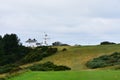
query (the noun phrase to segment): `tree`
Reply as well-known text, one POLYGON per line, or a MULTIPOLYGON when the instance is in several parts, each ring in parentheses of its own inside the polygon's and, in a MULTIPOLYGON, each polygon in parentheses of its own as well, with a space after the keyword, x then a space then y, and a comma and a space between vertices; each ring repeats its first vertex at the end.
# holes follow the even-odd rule
POLYGON ((54 46, 61 46, 63 44, 61 42, 57 41, 51 44, 54 46))
POLYGON ((0 36, 0 66, 6 65, 7 64, 11 64, 15 63, 19 61, 33 49, 29 48, 26 47, 21 45, 23 44, 20 43, 20 38, 19 40, 16 34, 5 34, 7 35, 2 36, 4 37, 0 36))
MULTIPOLYGON (((0 62, 3 61, 3 57, 4 57, 4 49, 3 48, 2 36, 0 36, 0 62)), ((1 64, 1 63, 0 63, 1 64)))
POLYGON ((17 36, 16 34, 6 34, 5 36, 4 34, 3 41, 5 54, 9 54, 8 55, 13 53, 17 53, 17 52, 19 45, 19 41, 20 41, 17 36))
POLYGON ((58 41, 55 42, 51 44, 54 46, 70 46, 68 44, 62 43, 58 41))
POLYGON ((4 52, 3 47, 2 36, 0 36, 0 56, 3 56, 4 52))
POLYGON ((20 41, 17 36, 16 34, 8 34, 4 35, 3 39, 0 35, 0 57, 1 55, 0 60, 0 66, 3 65, 13 63, 18 60, 20 59, 19 48, 19 41, 20 41))
POLYGON ((106 41, 102 42, 101 41, 100 45, 108 45, 115 44, 117 43, 106 41))

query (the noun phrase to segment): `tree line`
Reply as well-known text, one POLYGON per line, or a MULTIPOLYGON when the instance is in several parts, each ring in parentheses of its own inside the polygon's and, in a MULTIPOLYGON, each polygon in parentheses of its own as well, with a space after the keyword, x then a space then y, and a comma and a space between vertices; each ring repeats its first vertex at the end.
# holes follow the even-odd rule
POLYGON ((0 38, 0 74, 4 73, 11 72, 21 69, 19 66, 24 64, 33 62, 41 60, 45 57, 47 57, 52 55, 56 53, 57 52, 57 48, 53 48, 50 46, 40 46, 33 49, 33 48, 23 46, 20 42, 20 40, 16 34, 6 34, 2 37, 1 35, 0 38))
POLYGON ((30 49, 24 46, 20 43, 20 40, 16 34, 6 34, 2 37, 1 35, 0 38, 0 66, 2 66, 6 64, 10 64, 18 61, 23 57, 24 57, 24 55, 28 53, 30 50, 30 49))

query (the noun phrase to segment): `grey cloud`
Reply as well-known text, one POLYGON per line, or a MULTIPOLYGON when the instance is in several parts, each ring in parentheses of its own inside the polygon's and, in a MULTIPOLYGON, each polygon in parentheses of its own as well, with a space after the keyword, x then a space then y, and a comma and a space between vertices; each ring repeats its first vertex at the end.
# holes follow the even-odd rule
POLYGON ((112 40, 112 37, 117 38, 115 35, 116 33, 114 32, 118 31, 119 31, 120 21, 120 15, 119 17, 120 11, 119 12, 120 6, 120 1, 118 0, 81 0, 83 1, 79 0, 0 0, 0 28, 1 26, 0 32, 1 34, 6 33, 17 33, 23 40, 24 42, 25 38, 40 36, 38 35, 41 34, 45 32, 52 33, 50 34, 58 38, 55 38, 54 41, 58 39, 59 40, 64 41, 68 42, 67 41, 75 43, 76 40, 76 42, 85 43, 89 38, 91 43, 96 43, 96 41, 99 41, 107 39, 112 40), (108 34, 111 32, 112 34, 114 33, 114 35, 108 34), (23 35, 25 36, 20 36, 23 35), (59 35, 57 36, 54 35, 59 35), (72 39, 70 38, 73 37, 72 39), (93 38, 96 37, 95 39, 93 38), (79 39, 78 37, 79 35, 79 39))

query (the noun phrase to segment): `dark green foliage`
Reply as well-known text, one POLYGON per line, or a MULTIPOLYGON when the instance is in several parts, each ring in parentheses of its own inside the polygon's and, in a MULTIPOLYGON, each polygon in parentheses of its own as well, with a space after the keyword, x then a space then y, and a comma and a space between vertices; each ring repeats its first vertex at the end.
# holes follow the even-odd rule
POLYGON ((4 78, 0 78, 0 80, 7 80, 4 78))
POLYGON ((22 60, 21 62, 24 63, 29 63, 34 62, 40 60, 42 60, 42 57, 40 52, 42 52, 38 50, 34 50, 32 51, 25 56, 22 60))
POLYGON ((64 44, 58 41, 55 42, 51 44, 54 46, 70 46, 68 44, 64 44))
POLYGON ((18 53, 20 58, 22 58, 33 50, 32 48, 27 47, 23 46, 19 46, 18 50, 19 49, 20 50, 16 53, 18 53))
POLYGON ((41 51, 44 52, 48 50, 50 48, 47 46, 41 46, 41 51))
POLYGON ((0 66, 2 66, 8 64, 19 62, 19 60, 20 60, 31 51, 31 49, 24 46, 23 47, 21 43, 20 45, 20 40, 18 38, 16 34, 7 34, 2 37, 0 35, 0 66))
POLYGON ((54 69, 54 71, 63 71, 70 70, 72 69, 66 66, 60 65, 61 66, 56 66, 54 69))
POLYGON ((47 57, 54 54, 58 51, 57 48, 48 48, 50 49, 46 49, 48 50, 46 51, 41 54, 43 58, 44 57, 47 57))
POLYGON ((19 59, 21 57, 17 56, 20 55, 16 52, 18 52, 19 42, 19 40, 16 34, 8 34, 4 35, 3 39, 1 36, 0 39, 0 44, 1 42, 0 49, 1 54, 0 52, 1 56, 0 61, 0 66, 12 63, 19 59))
POLYGON ((57 48, 51 48, 50 46, 50 48, 46 46, 42 46, 44 47, 37 48, 33 50, 29 53, 22 59, 22 63, 29 63, 41 60, 45 57, 51 56, 52 55, 56 53, 57 52, 57 48))
POLYGON ((95 68, 105 67, 106 65, 106 63, 102 60, 95 60, 94 58, 94 60, 87 62, 86 66, 87 64, 87 67, 94 69, 95 68))
POLYGON ((0 36, 0 55, 3 56, 4 54, 3 43, 2 36, 0 36))
POLYGON ((4 48, 5 54, 7 55, 15 53, 17 53, 19 45, 19 41, 20 41, 17 36, 16 34, 9 34, 11 35, 7 34, 6 35, 5 34, 3 38, 4 48))
POLYGON ((47 63, 40 64, 36 64, 30 67, 28 67, 30 70, 35 71, 61 71, 70 70, 72 69, 66 66, 58 66, 54 64, 51 62, 45 62, 47 63))
POLYGON ((18 67, 18 65, 12 64, 6 64, 8 65, 0 66, 0 74, 5 73, 7 73, 13 70, 18 67))
POLYGON ((99 68, 103 67, 116 65, 120 65, 120 53, 116 52, 110 55, 104 55, 97 58, 94 58, 94 59, 87 62, 86 65, 88 67, 94 69, 95 68, 99 68))
MULTIPOLYGON (((4 37, 0 36, 0 73, 5 73, 11 71, 13 68, 14 67, 10 64, 17 64, 21 65, 22 64, 29 63, 41 60, 42 59, 45 57, 55 54, 57 52, 57 48, 52 48, 48 46, 44 46, 38 47, 34 49, 25 47, 26 46, 22 46, 22 44, 21 44, 19 39, 18 38, 16 34, 5 34, 7 35, 2 36, 4 37)), ((13 72, 14 71, 20 69, 18 68, 14 68, 13 72)))
POLYGON ((62 51, 67 51, 67 49, 65 48, 63 48, 62 51))
POLYGON ((107 45, 116 44, 116 43, 105 41, 103 42, 101 42, 100 45, 107 45))
POLYGON ((39 46, 34 49, 39 50, 41 50, 43 52, 47 51, 50 47, 51 46, 39 46))
POLYGON ((52 68, 56 66, 54 64, 50 62, 47 62, 43 64, 37 64, 28 68, 31 70, 34 71, 52 71, 54 69, 52 68))

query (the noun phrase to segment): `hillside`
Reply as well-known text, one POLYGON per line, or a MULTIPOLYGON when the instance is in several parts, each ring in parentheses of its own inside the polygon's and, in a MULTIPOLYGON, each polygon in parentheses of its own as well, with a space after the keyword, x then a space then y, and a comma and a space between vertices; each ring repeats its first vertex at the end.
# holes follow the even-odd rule
MULTIPOLYGON (((57 49, 58 47, 58 52, 55 54, 51 56, 44 58, 40 61, 31 63, 30 64, 26 64, 21 66, 22 68, 38 63, 44 63, 48 61, 53 62, 55 64, 60 65, 64 65, 70 67, 72 69, 73 73, 71 73, 71 70, 70 73, 73 74, 77 72, 78 70, 81 74, 81 71, 85 72, 85 75, 82 75, 84 76, 86 75, 89 76, 88 73, 90 70, 90 74, 92 70, 94 72, 93 70, 89 69, 85 66, 86 62, 96 57, 103 55, 108 55, 113 53, 114 52, 120 52, 120 44, 116 44, 118 45, 104 45, 88 46, 58 46, 57 49), (68 49, 65 51, 63 51, 64 48, 68 49)), ((110 70, 107 70, 107 69, 112 68, 119 67, 117 64, 116 66, 110 67, 101 68, 100 67, 100 71, 102 71, 101 69, 105 69, 104 72, 102 74, 101 72, 100 75, 104 74, 104 73, 105 72, 107 72, 110 70)), ((65 72, 64 71, 62 72, 57 72, 60 73, 61 76, 63 76, 65 75, 61 75, 65 72)), ((28 76, 31 75, 32 74, 28 72, 28 75, 26 74, 24 74, 28 76)), ((0 75, 0 77, 4 77, 6 75, 2 74, 4 75, 0 75)), ((33 73, 37 71, 32 71, 32 73, 33 73)), ((112 71, 111 69, 110 71, 110 73, 112 73, 111 70, 112 71)), ((36 75, 37 75, 40 73, 38 72, 36 75)), ((95 71, 99 71, 99 70, 95 70, 95 71)), ((69 76, 65 76, 67 77, 69 78, 69 76)), ((22 79, 18 77, 20 80, 22 79)), ((113 77, 111 78, 115 78, 117 77, 113 77)), ((106 73, 105 74, 106 75, 108 74, 106 73)), ((40 78, 40 76, 37 77, 40 78)), ((81 75, 80 79, 82 77, 81 75)), ((53 78, 49 79, 51 80, 53 78)), ((92 76, 91 79, 93 78, 92 76)), ((12 80, 12 78, 10 79, 11 80, 12 80)), ((45 80, 47 79, 42 79, 45 80)), ((115 73, 114 75, 116 75, 115 73)), ((75 78, 77 78, 76 76, 75 78)), ((24 80, 23 78, 22 80, 24 80)), ((87 78, 86 80, 88 80, 87 78)), ((107 80, 106 78, 105 80, 107 80)), ((14 80, 14 77, 13 79, 14 80)))
POLYGON ((68 66, 72 68, 72 70, 84 70, 88 69, 85 65, 85 63, 89 60, 102 55, 106 54, 110 54, 114 52, 120 52, 120 45, 99 45, 97 46, 67 46, 57 47, 59 51, 54 55, 49 57, 45 58, 41 61, 39 62, 41 63, 49 61, 54 62, 56 64, 60 65, 64 65, 68 66), (65 48, 68 50, 66 51, 62 51, 63 48, 65 48))

